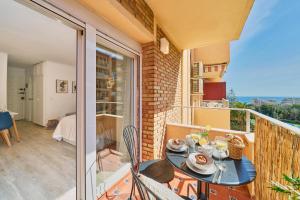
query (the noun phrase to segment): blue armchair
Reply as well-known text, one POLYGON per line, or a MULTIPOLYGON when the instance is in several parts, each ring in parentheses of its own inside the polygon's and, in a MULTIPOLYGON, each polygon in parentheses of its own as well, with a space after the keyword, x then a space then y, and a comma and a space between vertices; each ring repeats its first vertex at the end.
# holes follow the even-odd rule
POLYGON ((9 112, 0 112, 0 134, 1 136, 10 148, 11 145, 9 137, 9 131, 8 131, 13 125, 13 121, 11 117, 9 112))

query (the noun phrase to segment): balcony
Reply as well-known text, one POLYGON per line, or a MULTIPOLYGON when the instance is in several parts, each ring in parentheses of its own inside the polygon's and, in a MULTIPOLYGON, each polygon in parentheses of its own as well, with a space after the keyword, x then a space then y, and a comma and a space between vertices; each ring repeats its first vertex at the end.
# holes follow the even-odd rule
MULTIPOLYGON (((291 175, 298 178, 300 174, 300 129, 252 110, 248 109, 229 108, 227 107, 220 108, 202 107, 191 107, 173 106, 167 113, 165 117, 166 121, 164 135, 164 141, 173 138, 179 138, 184 139, 187 134, 198 132, 207 125, 211 125, 211 129, 209 132, 209 139, 213 139, 217 136, 224 136, 229 133, 239 135, 245 141, 246 147, 244 151, 244 155, 255 164, 257 172, 257 176, 255 181, 243 188, 228 188, 227 192, 212 185, 212 189, 222 190, 224 195, 233 191, 247 191, 250 196, 244 199, 251 199, 252 196, 256 199, 285 199, 285 197, 277 193, 273 192, 270 188, 270 181, 277 181, 282 184, 286 183, 282 179, 282 174, 291 175), (214 117, 208 117, 209 111, 214 117), (226 122, 226 126, 222 125, 221 121, 226 122), (225 112, 228 117, 223 117, 225 112), (205 110, 205 115, 202 111, 205 110)), ((179 172, 175 172, 175 180, 171 182, 172 187, 177 188, 179 194, 186 194, 186 185, 195 181, 179 172)), ((130 188, 130 176, 127 175, 124 181, 116 186, 111 188, 108 194, 116 193, 117 190, 120 194, 119 197, 126 197, 130 188)), ((211 199, 218 199, 211 194, 211 199)), ((101 200, 106 198, 104 196, 101 200)))
POLYGON ((292 175, 294 177, 300 177, 300 129, 288 124, 249 109, 225 108, 193 107, 173 107, 173 112, 183 112, 182 118, 178 119, 170 117, 166 124, 166 130, 165 135, 166 139, 173 138, 185 138, 185 135, 196 132, 208 125, 213 127, 209 133, 209 138, 212 139, 216 136, 225 136, 227 133, 240 135, 246 143, 246 147, 244 153, 248 159, 254 163, 257 171, 257 176, 255 182, 248 185, 249 193, 257 199, 285 199, 284 197, 274 192, 270 188, 270 181, 276 181, 283 184, 285 183, 282 179, 282 174, 292 175), (189 123, 184 119, 190 119, 189 123), (212 118, 208 113, 213 116, 212 118))
POLYGON ((226 71, 227 69, 227 63, 219 63, 221 64, 216 64, 204 65, 203 68, 203 78, 206 79, 221 79, 226 71))

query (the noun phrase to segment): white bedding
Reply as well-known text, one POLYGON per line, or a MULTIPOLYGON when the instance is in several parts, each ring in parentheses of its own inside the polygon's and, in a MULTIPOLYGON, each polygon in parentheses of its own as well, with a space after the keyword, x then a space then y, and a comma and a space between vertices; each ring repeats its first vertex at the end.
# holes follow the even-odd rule
POLYGON ((58 141, 62 141, 63 140, 73 145, 76 145, 76 115, 71 115, 69 116, 63 117, 58 124, 53 134, 53 138, 58 141))

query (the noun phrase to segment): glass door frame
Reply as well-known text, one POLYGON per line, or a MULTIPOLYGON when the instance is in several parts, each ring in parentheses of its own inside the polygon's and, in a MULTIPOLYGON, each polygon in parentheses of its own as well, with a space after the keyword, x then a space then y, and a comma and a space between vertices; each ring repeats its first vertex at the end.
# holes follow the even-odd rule
MULTIPOLYGON (((137 52, 124 45, 123 44, 118 42, 98 31, 97 32, 97 36, 96 40, 98 44, 105 47, 115 51, 129 57, 133 59, 133 66, 131 66, 130 73, 131 82, 130 85, 130 91, 131 99, 130 97, 131 111, 131 118, 133 125, 139 129, 141 128, 141 102, 140 98, 141 92, 141 72, 140 67, 141 69, 140 63, 141 55, 137 52)), ((106 188, 102 188, 100 192, 97 187, 97 190, 96 188, 97 193, 102 193, 106 192, 106 188)), ((124 173, 122 173, 119 177, 125 176, 124 175, 124 173)), ((128 168, 127 172, 130 172, 130 169, 128 168)), ((116 182, 119 180, 115 180, 116 182)), ((141 136, 140 139, 142 138, 141 136)), ((113 182, 112 185, 114 184, 113 182)))
MULTIPOLYGON (((86 18, 76 16, 77 14, 73 13, 66 9, 64 3, 60 6, 45 0, 14 0, 17 2, 28 6, 44 15, 51 16, 57 18, 62 22, 72 27, 77 30, 77 53, 76 57, 77 61, 76 65, 77 75, 77 94, 76 98, 77 114, 76 138, 77 142, 76 151, 76 194, 77 199, 95 199, 96 187, 95 181, 96 175, 96 169, 94 163, 90 163, 87 147, 90 143, 90 132, 95 135, 96 127, 95 129, 96 121, 87 121, 90 119, 95 118, 96 110, 88 104, 91 103, 89 94, 95 95, 96 91, 95 89, 96 85, 92 85, 96 79, 96 37, 99 36, 112 44, 116 47, 120 48, 134 54, 136 57, 134 60, 134 77, 137 78, 133 80, 134 84, 133 97, 133 113, 134 125, 142 129, 142 73, 141 67, 142 59, 141 47, 137 42, 127 38, 125 34, 116 29, 112 29, 114 38, 100 31, 102 25, 104 30, 110 26, 105 23, 100 21, 97 25, 93 23, 98 18, 94 17, 86 18), (127 45, 124 44, 115 39, 117 34, 121 34, 127 45), (88 173, 89 167, 91 167, 92 173, 88 173), (133 48, 127 46, 132 44, 133 48), (90 21, 93 25, 89 25, 90 21)), ((96 144, 92 147, 95 155, 96 148, 96 144)))

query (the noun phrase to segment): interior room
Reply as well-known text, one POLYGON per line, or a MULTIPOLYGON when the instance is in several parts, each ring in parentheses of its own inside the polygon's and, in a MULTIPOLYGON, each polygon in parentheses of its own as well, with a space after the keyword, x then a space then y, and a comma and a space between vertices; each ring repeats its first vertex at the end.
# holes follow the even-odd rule
POLYGON ((76 194, 76 73, 76 47, 77 34, 76 30, 67 25, 63 21, 41 13, 15 1, 9 0, 1 0, 0 6, 0 124, 3 124, 2 113, 9 113, 8 118, 12 123, 8 124, 0 133, 1 137, 0 142, 0 200, 37 199, 58 199, 68 196, 68 199, 74 199, 76 194))

